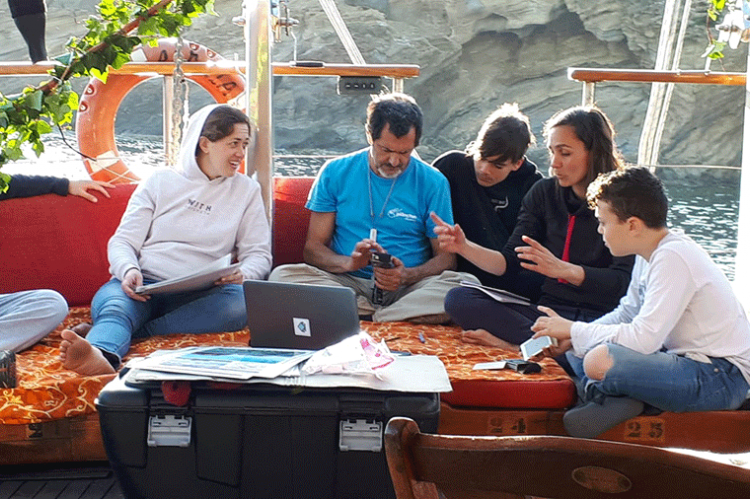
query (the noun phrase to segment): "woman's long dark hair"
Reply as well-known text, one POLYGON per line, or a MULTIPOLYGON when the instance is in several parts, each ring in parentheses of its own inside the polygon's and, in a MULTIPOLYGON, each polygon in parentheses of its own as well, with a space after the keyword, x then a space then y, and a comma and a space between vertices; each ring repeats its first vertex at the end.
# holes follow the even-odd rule
POLYGON ((623 163, 621 155, 614 141, 615 131, 609 119, 601 110, 594 106, 577 106, 557 112, 544 125, 543 135, 547 141, 552 128, 562 126, 569 126, 573 128, 578 139, 582 141, 589 154, 588 172, 586 178, 587 184, 594 180, 599 174, 610 172, 622 167, 623 163))

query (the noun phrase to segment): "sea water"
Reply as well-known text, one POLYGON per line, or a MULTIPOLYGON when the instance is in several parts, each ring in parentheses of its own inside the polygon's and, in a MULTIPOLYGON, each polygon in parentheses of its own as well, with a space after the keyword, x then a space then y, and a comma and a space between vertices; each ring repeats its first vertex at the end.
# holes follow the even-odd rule
MULTIPOLYGON (((740 175, 739 168, 680 167, 658 167, 657 174, 664 182, 670 201, 669 226, 681 228, 703 246, 730 279, 734 278, 735 258, 737 242, 737 228, 740 175)), ((9 164, 2 171, 9 174, 15 173, 53 175, 74 179, 89 178, 79 155, 72 148, 76 143, 74 135, 66 132, 67 146, 58 134, 45 137, 45 151, 38 160, 30 151, 27 159, 9 164)), ((133 172, 145 179, 154 168, 163 166, 164 153, 161 137, 147 136, 118 135, 117 142, 120 155, 133 172)), ((325 151, 278 151, 274 160, 275 175, 292 176, 315 175, 326 159, 335 154, 325 151)), ((546 172, 545 166, 541 165, 541 171, 546 172)), ((434 158, 422 158, 428 161, 434 158)))

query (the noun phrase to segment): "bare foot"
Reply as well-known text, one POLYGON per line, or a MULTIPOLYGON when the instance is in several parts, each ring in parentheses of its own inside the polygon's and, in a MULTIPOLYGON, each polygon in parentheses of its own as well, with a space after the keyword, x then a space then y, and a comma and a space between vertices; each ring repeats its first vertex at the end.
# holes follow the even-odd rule
POLYGON ((512 344, 493 335, 486 330, 482 329, 477 329, 475 330, 469 330, 463 331, 461 337, 463 342, 473 344, 494 347, 512 351, 519 351, 520 349, 518 345, 512 344))
POLYGON ((85 338, 92 327, 93 327, 91 323, 85 322, 84 323, 80 323, 77 325, 71 328, 71 330, 83 338, 85 338))
POLYGON ((61 333, 63 340, 60 345, 60 358, 64 368, 74 371, 85 376, 114 373, 116 371, 107 360, 99 349, 92 346, 88 341, 69 329, 65 329, 61 333))

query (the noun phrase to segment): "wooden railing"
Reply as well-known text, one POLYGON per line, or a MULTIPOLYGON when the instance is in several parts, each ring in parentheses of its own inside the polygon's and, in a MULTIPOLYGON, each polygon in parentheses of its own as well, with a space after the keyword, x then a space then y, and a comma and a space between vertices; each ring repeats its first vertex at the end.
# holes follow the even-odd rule
MULTIPOLYGON (((370 64, 363 65, 318 63, 301 62, 296 64, 292 63, 272 63, 273 75, 322 76, 377 76, 398 79, 411 78, 419 76, 420 70, 419 65, 392 65, 370 64)), ((235 72, 244 73, 246 65, 245 61, 222 61, 205 63, 201 62, 186 62, 182 64, 182 69, 185 74, 225 74, 229 72, 235 72)), ((132 62, 126 64, 120 69, 109 71, 114 74, 149 73, 163 75, 172 75, 174 68, 174 62, 132 62)), ((0 76, 45 75, 49 69, 50 65, 19 62, 0 62, 0 76)))
POLYGON ((662 71, 635 69, 613 69, 579 68, 568 68, 568 78, 574 80, 584 82, 616 81, 625 82, 640 82, 649 83, 653 82, 678 83, 733 85, 745 85, 746 79, 746 73, 702 71, 698 70, 678 71, 662 71))
POLYGON ((746 73, 716 72, 695 70, 662 71, 638 69, 617 69, 577 68, 568 68, 568 79, 579 81, 584 84, 582 101, 584 105, 594 104, 595 83, 608 81, 613 82, 668 83, 693 84, 733 85, 738 86, 746 84, 746 73))

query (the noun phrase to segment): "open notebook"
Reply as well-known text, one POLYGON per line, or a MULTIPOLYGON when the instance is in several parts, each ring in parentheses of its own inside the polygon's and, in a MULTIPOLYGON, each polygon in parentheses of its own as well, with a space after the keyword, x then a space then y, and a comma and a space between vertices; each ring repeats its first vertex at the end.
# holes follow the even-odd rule
POLYGON ((503 303, 509 303, 530 306, 531 304, 530 300, 522 296, 511 293, 507 291, 478 284, 468 281, 460 281, 460 286, 477 289, 497 301, 503 303))
POLYGON ((181 277, 162 281, 147 285, 137 287, 135 292, 138 294, 177 293, 192 291, 198 291, 210 288, 214 286, 214 282, 221 278, 235 273, 240 267, 240 263, 231 264, 231 255, 227 255, 210 264, 197 272, 181 277))

